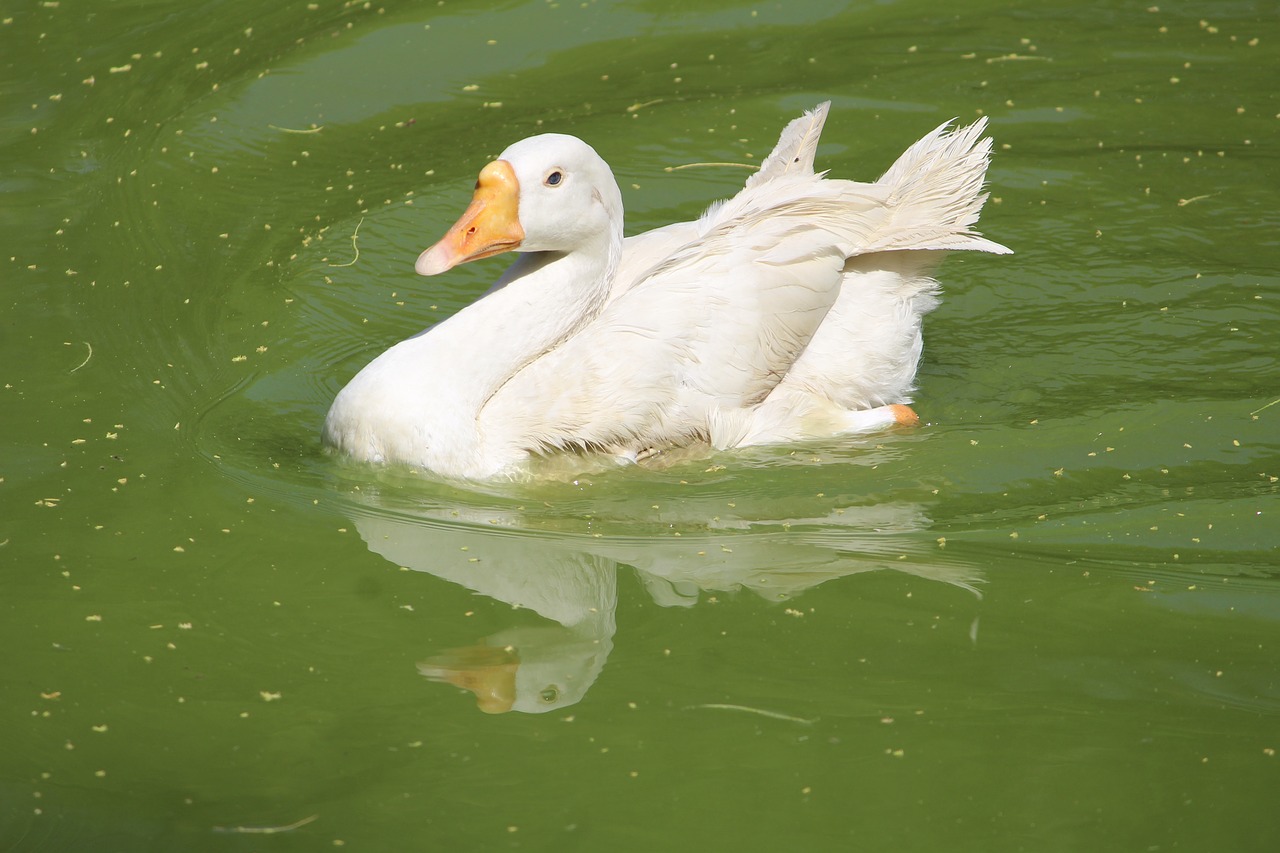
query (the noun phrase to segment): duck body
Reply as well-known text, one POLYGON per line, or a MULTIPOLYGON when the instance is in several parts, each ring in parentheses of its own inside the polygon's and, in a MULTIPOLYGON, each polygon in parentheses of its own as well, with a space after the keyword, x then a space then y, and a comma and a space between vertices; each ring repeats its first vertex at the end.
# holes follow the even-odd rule
POLYGON ((813 158, 828 104, 790 123, 773 152, 735 197, 711 208, 698 221, 674 224, 623 240, 621 195, 608 167, 592 148, 573 137, 547 133, 518 142, 483 169, 472 204, 446 236, 418 259, 417 271, 431 276, 468 261, 515 249, 523 253, 483 297, 444 321, 386 351, 362 370, 336 397, 323 429, 326 443, 360 461, 407 464, 450 477, 478 479, 518 475, 531 457, 560 452, 604 451, 625 459, 700 441, 721 449, 845 434, 915 421, 908 403, 921 351, 921 316, 936 305, 938 285, 929 275, 949 249, 1009 252, 971 230, 986 197, 981 190, 990 148, 981 123, 953 132, 946 124, 916 143, 874 184, 832 180, 813 172, 813 158))

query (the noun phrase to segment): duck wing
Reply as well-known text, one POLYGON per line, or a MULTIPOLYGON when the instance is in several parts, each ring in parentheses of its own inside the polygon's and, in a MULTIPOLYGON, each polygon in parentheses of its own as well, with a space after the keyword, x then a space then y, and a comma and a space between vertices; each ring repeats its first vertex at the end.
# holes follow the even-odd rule
MULTIPOLYGON (((955 249, 1008 252, 971 230, 985 198, 981 191, 990 143, 980 138, 985 122, 952 133, 945 124, 914 145, 875 184, 826 179, 811 168, 825 108, 789 124, 774 152, 738 195, 709 209, 701 219, 640 235, 624 253, 611 300, 588 325, 517 373, 485 406, 480 427, 524 436, 529 451, 591 448, 630 453, 701 439, 723 447, 832 434, 850 429, 831 389, 857 357, 841 354, 841 346, 857 347, 860 277, 849 275, 872 256, 927 255, 955 249)), ((920 350, 917 344, 907 372, 913 377, 920 350)))
POLYGON ((942 125, 910 147, 876 183, 887 192, 887 214, 875 236, 845 264, 839 297, 808 346, 764 403, 748 412, 729 413, 721 424, 720 443, 729 446, 796 440, 884 426, 885 419, 866 419, 867 410, 910 402, 922 349, 922 316, 937 306, 939 287, 931 275, 948 250, 967 250, 1006 254, 1011 251, 972 230, 987 196, 982 190, 992 140, 983 137, 985 118, 968 127, 953 130, 950 122, 942 125))
MULTIPOLYGON (((832 102, 825 101, 789 123, 780 134, 779 141, 757 170, 746 180, 744 189, 751 190, 781 176, 812 175, 817 146, 832 102)), ((611 299, 625 292, 645 277, 657 262, 669 256, 697 237, 699 225, 698 220, 667 225, 625 239, 621 260, 613 281, 611 299)))
POLYGON ((814 174, 778 177, 708 211, 700 221, 653 238, 665 251, 582 330, 517 373, 485 407, 482 426, 536 437, 540 450, 589 447, 628 452, 697 440, 713 440, 710 417, 718 409, 740 410, 760 403, 785 375, 810 340, 839 295, 845 260, 874 235, 885 216, 884 192, 873 185, 827 182, 814 174))

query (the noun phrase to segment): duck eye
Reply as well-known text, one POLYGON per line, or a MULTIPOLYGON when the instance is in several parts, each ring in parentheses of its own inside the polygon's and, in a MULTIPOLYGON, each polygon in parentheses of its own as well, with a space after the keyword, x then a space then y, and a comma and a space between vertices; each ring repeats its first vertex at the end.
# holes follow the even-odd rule
POLYGON ((550 187, 559 186, 562 182, 564 177, 562 172, 558 170, 552 170, 547 176, 544 181, 544 184, 550 187))
POLYGON ((554 702, 558 699, 559 691, 555 685, 549 685, 540 692, 540 697, 543 702, 549 704, 554 702))

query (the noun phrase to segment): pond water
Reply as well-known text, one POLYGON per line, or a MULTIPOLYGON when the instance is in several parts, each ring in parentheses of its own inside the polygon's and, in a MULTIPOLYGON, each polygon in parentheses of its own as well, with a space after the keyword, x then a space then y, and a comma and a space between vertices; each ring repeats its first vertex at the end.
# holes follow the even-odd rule
POLYGON ((0 26, 0 641, 3 645, 0 851, 479 850, 1277 850, 1280 773, 1280 366, 1279 22, 1272 3, 735 2, 639 0, 388 3, 86 2, 7 4, 0 26), (321 450, 319 428, 335 392, 373 355, 475 299, 504 267, 500 258, 421 280, 411 263, 459 214, 480 165, 514 140, 549 128, 587 138, 612 164, 625 194, 629 234, 691 216, 740 187, 744 170, 688 163, 759 162, 786 121, 827 98, 834 103, 817 161, 836 176, 874 180, 904 147, 946 119, 989 116, 996 145, 982 230, 1015 256, 952 256, 941 268, 945 302, 927 320, 917 429, 800 447, 769 448, 532 483, 466 488, 335 461, 321 450))

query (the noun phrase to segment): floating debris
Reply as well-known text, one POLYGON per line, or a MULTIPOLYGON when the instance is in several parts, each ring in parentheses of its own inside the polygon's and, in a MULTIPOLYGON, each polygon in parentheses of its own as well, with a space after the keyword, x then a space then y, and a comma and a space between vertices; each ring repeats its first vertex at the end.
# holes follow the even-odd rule
POLYGON ((774 719, 806 725, 813 725, 818 719, 808 719, 769 710, 734 704, 713 703, 688 706, 684 710, 729 710, 750 713, 774 719))
POLYGON ((664 172, 672 172, 690 168, 713 167, 720 167, 743 168, 753 170, 757 170, 759 167, 753 164, 749 164, 732 162, 697 162, 680 165, 664 167, 664 172))
POLYGON ((263 834, 267 835, 293 831, 318 819, 318 815, 312 815, 289 824, 277 826, 236 826, 230 827, 214 826, 212 831, 223 833, 250 834, 263 834))
POLYGON ((93 348, 89 342, 85 341, 84 344, 88 349, 88 353, 83 361, 68 373, 74 373, 86 365, 91 359, 93 355, 93 348))
POLYGON ((364 221, 364 217, 361 217, 355 228, 351 237, 352 246, 355 254, 353 258, 350 262, 339 264, 328 263, 329 267, 349 267, 354 265, 359 259, 358 236, 359 229, 364 221))

